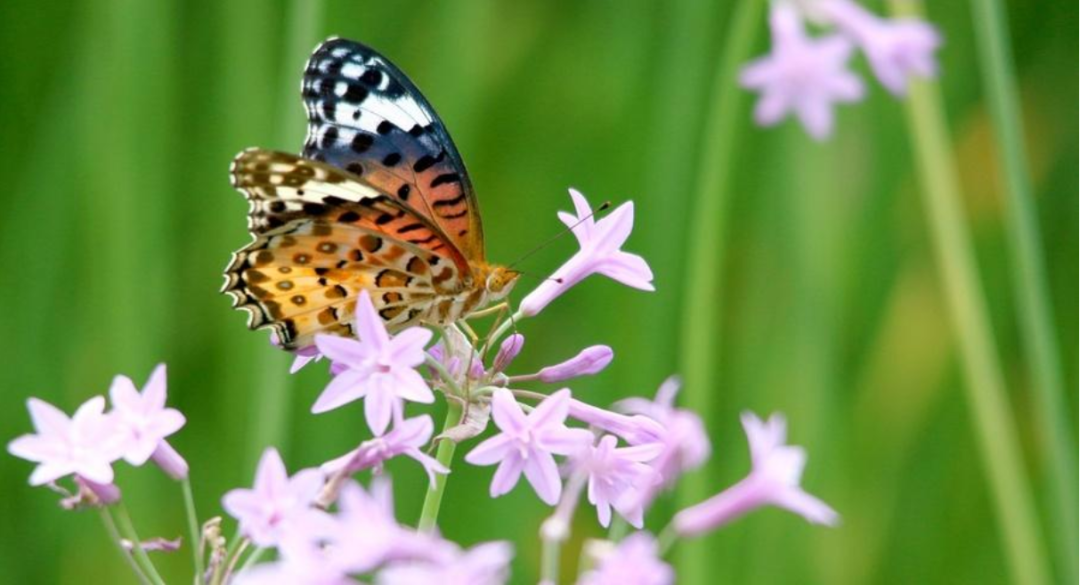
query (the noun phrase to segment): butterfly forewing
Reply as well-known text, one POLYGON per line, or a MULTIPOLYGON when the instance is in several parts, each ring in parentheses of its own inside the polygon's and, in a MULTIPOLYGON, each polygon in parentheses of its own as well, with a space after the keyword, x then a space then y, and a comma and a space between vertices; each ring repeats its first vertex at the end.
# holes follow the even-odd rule
POLYGON ((350 334, 353 309, 360 290, 368 290, 382 318, 392 330, 416 323, 440 296, 453 292, 469 274, 468 263, 438 227, 406 205, 348 173, 325 164, 282 153, 251 149, 239 154, 232 167, 233 184, 247 196, 251 204, 249 223, 256 240, 236 253, 226 272, 225 292, 234 298, 234 305, 250 312, 249 327, 273 327, 282 346, 292 349, 311 345, 315 333, 350 334))
POLYGON ((306 158, 322 161, 363 177, 367 183, 407 204, 440 228, 465 257, 471 260, 483 260, 483 237, 476 198, 461 158, 442 122, 427 101, 407 77, 383 56, 362 44, 342 39, 331 39, 319 46, 308 61, 302 84, 302 94, 309 121, 308 132, 303 153, 306 158))

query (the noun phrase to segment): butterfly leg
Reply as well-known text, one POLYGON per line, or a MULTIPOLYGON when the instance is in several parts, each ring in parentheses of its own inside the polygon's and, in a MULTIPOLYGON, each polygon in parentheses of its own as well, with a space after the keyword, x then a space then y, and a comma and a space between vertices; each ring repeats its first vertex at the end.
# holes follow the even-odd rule
POLYGON ((482 318, 494 314, 500 314, 500 315, 506 311, 508 307, 508 303, 505 301, 504 301, 482 310, 473 312, 466 316, 466 319, 482 318))

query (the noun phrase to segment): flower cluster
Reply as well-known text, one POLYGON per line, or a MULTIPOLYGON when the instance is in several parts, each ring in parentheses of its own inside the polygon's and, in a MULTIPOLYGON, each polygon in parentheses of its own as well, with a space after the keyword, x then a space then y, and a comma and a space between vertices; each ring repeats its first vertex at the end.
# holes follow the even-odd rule
POLYGON ((875 15, 852 0, 779 0, 772 5, 769 21, 772 44, 772 53, 748 64, 740 73, 741 86, 761 93, 753 115, 759 125, 773 126, 790 114, 794 114, 810 135, 819 140, 830 136, 833 125, 833 104, 859 101, 864 96, 864 87, 859 77, 847 67, 856 48, 865 55, 876 79, 893 95, 902 96, 906 93, 909 81, 913 77, 929 78, 937 74, 937 65, 934 54, 941 44, 940 36, 934 27, 918 19, 886 19, 875 15), (808 35, 806 22, 825 28, 826 32, 818 36, 808 35))
MULTIPOLYGON (((563 384, 604 371, 615 359, 610 346, 589 346, 563 362, 523 374, 511 371, 527 340, 515 327, 592 274, 601 274, 638 289, 651 290, 652 273, 643 258, 621 250, 633 227, 633 207, 629 202, 598 219, 581 193, 571 191, 576 214, 559 214, 576 236, 582 249, 522 301, 516 313, 497 316, 486 336, 477 336, 466 322, 442 328, 435 344, 431 330, 415 327, 389 333, 365 291, 358 298, 355 311, 356 339, 319 335, 314 346, 301 351, 292 370, 326 357, 333 377, 311 407, 316 414, 363 401, 363 416, 371 435, 345 454, 291 475, 275 448, 263 452, 252 487, 230 490, 222 499, 223 510, 237 521, 241 540, 228 544, 221 536, 220 518, 206 522, 201 535, 193 534, 198 581, 213 584, 343 583, 418 584, 506 583, 513 551, 506 542, 488 542, 467 550, 438 536, 435 513, 453 463, 451 444, 468 445, 463 461, 477 467, 494 467, 488 494, 497 498, 525 483, 553 511, 538 529, 548 560, 570 536, 572 514, 582 500, 592 506, 601 527, 620 522, 637 529, 620 541, 597 541, 587 544, 588 570, 580 575, 579 583, 663 585, 674 581, 674 570, 662 559, 674 541, 716 529, 766 504, 787 509, 815 523, 834 524, 838 517, 830 507, 798 487, 806 457, 801 448, 786 445, 786 421, 777 414, 764 421, 749 413, 743 416, 753 467, 745 479, 707 500, 677 512, 658 538, 645 530, 646 515, 657 496, 707 460, 712 449, 700 417, 675 405, 680 381, 674 377, 662 383, 654 399, 627 398, 607 408, 581 401, 563 384), (412 458, 427 471, 430 485, 417 529, 396 521, 383 463, 398 456, 412 458), (452 415, 437 436, 430 414, 407 414, 406 410, 434 402, 442 394, 452 415), (366 489, 354 476, 363 472, 373 475, 366 489), (277 552, 275 560, 256 562, 270 548, 277 552), (435 458, 426 447, 440 445, 435 458)), ((157 368, 141 394, 127 378, 117 378, 110 393, 114 408, 106 414, 104 398, 91 399, 70 419, 44 402, 31 399, 30 408, 37 433, 14 440, 10 452, 40 463, 30 479, 35 486, 70 474, 96 493, 112 485, 112 463, 121 457, 136 465, 152 459, 177 476, 179 458, 164 439, 185 422, 180 413, 165 407, 164 367, 157 368)), ((137 551, 177 548, 132 540, 137 551)), ((554 582, 554 566, 544 563, 541 581, 554 582)), ((143 559, 144 576, 154 576, 153 564, 143 559)))
POLYGON ((185 418, 179 411, 166 407, 166 371, 164 365, 158 365, 140 393, 127 376, 116 376, 108 392, 113 410, 106 412, 106 398, 97 395, 83 403, 71 417, 47 402, 34 398, 28 399, 28 409, 36 432, 16 438, 7 446, 10 454, 38 463, 30 478, 31 485, 55 484, 59 479, 72 476, 85 500, 69 500, 69 504, 100 501, 107 503, 119 498, 119 490, 113 485, 114 473, 112 465, 122 459, 135 466, 141 466, 151 459, 166 473, 179 481, 187 477, 188 465, 165 439, 185 425, 185 418))

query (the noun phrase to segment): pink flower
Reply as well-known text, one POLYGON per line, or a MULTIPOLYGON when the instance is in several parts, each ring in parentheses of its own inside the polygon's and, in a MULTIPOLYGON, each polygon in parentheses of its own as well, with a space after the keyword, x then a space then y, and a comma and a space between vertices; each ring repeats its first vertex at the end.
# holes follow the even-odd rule
POLYGON ((502 372, 506 370, 523 348, 525 340, 524 336, 519 333, 514 333, 502 341, 498 352, 493 362, 492 369, 493 372, 502 372))
POLYGON ((743 413, 742 420, 751 450, 752 471, 745 479, 710 499, 679 512, 674 519, 675 528, 680 535, 687 536, 697 535, 728 523, 748 512, 765 505, 775 505, 800 515, 815 524, 835 525, 839 519, 837 513, 825 503, 801 489, 799 484, 806 458, 805 451, 799 447, 786 445, 786 422, 782 415, 774 414, 765 423, 751 413, 743 413))
POLYGON ((415 368, 425 362, 424 346, 430 341, 431 331, 416 327, 406 329, 391 338, 373 306, 367 292, 362 290, 357 302, 355 325, 360 341, 329 335, 316 335, 316 344, 320 352, 346 368, 333 379, 317 400, 312 409, 314 413, 326 412, 360 398, 365 398, 365 417, 374 435, 383 435, 393 415, 402 415, 403 399, 427 404, 434 401, 434 396, 425 381, 415 368))
POLYGON ((777 124, 790 112, 794 112, 811 136, 821 141, 831 133, 833 122, 832 103, 858 101, 863 95, 863 87, 860 80, 846 68, 853 46, 843 37, 832 35, 815 40, 806 35, 798 14, 792 6, 781 3, 772 8, 770 18, 773 46, 773 53, 747 65, 740 75, 740 85, 762 93, 755 109, 755 118, 758 124, 768 126, 777 124))
POLYGON ((569 407, 569 416, 597 428, 619 436, 632 445, 660 442, 668 433, 661 424, 649 417, 640 415, 630 416, 596 407, 572 398, 569 407))
POLYGON ((545 281, 523 299, 519 308, 523 315, 534 316, 561 294, 591 274, 599 273, 631 287, 649 291, 655 290, 652 284, 653 275, 645 260, 640 256, 619 250, 632 231, 634 211, 633 202, 625 203, 597 222, 592 209, 582 194, 576 190, 570 189, 570 195, 574 203, 576 215, 564 212, 558 214, 561 221, 571 228, 579 243, 581 249, 553 274, 552 278, 545 281))
POLYGON ((258 564, 238 574, 229 582, 238 585, 294 585, 300 583, 307 585, 354 585, 358 582, 348 577, 340 568, 329 562, 327 553, 320 545, 316 536, 310 535, 292 534, 283 538, 278 546, 279 560, 274 562, 258 564))
POLYGON ((377 585, 499 585, 507 582, 509 575, 509 563, 513 555, 512 546, 505 542, 491 542, 479 544, 466 552, 455 547, 449 558, 434 562, 397 563, 384 569, 377 575, 376 581, 377 585))
POLYGON ((659 558, 657 543, 650 533, 638 532, 628 536, 614 549, 600 559, 595 569, 582 575, 577 585, 669 585, 675 582, 675 574, 672 568, 659 558))
POLYGON ((124 437, 117 429, 115 422, 110 416, 105 414, 105 399, 100 396, 95 396, 80 406, 71 418, 52 405, 37 398, 29 398, 27 405, 36 433, 19 436, 8 444, 8 451, 13 455, 39 464, 30 476, 30 484, 36 486, 49 483, 68 475, 76 474, 96 484, 111 484, 114 476, 111 464, 122 456, 125 450, 124 437))
POLYGON ((328 563, 349 574, 366 573, 387 562, 404 559, 418 559, 425 560, 442 557, 446 552, 443 542, 432 537, 404 528, 394 518, 391 484, 377 479, 371 483, 370 493, 354 481, 343 486, 338 504, 338 513, 334 516, 332 528, 328 533, 330 548, 328 563))
POLYGON ((323 484, 321 473, 316 469, 305 469, 290 477, 277 450, 269 447, 263 454, 258 465, 253 489, 233 489, 223 496, 223 506, 230 515, 238 519, 241 532, 259 546, 275 546, 289 529, 304 530, 311 523, 321 522, 323 514, 310 506, 323 484))
MULTIPOLYGON (((166 407, 166 369, 164 364, 160 364, 152 372, 141 393, 136 388, 132 380, 122 375, 114 377, 109 393, 113 408, 112 413, 118 427, 126 437, 124 459, 132 465, 139 466, 143 464, 163 445, 167 445, 165 438, 181 429, 185 423, 185 417, 178 410, 166 407)), ((175 453, 169 446, 165 451, 175 453)))
POLYGON ((327 476, 341 474, 348 475, 364 469, 380 466, 384 462, 398 455, 405 455, 419 462, 428 474, 430 483, 434 486, 435 474, 447 474, 450 470, 421 450, 430 439, 433 432, 433 422, 428 414, 399 421, 388 433, 364 442, 358 448, 343 456, 323 464, 319 469, 327 476))
POLYGON ((564 362, 541 369, 538 375, 539 380, 546 383, 552 383, 598 373, 607 367, 613 359, 613 351, 609 346, 597 345, 583 349, 579 354, 564 362))
POLYGON ((657 457, 664 447, 658 443, 620 448, 616 447, 617 439, 612 435, 604 435, 596 445, 580 451, 570 458, 574 469, 587 475, 588 479, 587 495, 589 502, 596 507, 600 524, 606 528, 610 523, 612 507, 633 526, 641 528, 643 524, 643 499, 640 494, 651 490, 653 485, 661 480, 659 475, 646 463, 657 457))
POLYGON ((654 402, 641 398, 629 398, 616 403, 615 407, 623 412, 644 416, 658 422, 662 431, 656 438, 662 445, 662 451, 651 463, 652 467, 657 470, 663 479, 662 485, 672 486, 681 473, 701 466, 710 456, 711 446, 700 417, 692 411, 676 408, 674 404, 681 380, 674 376, 667 379, 660 387, 654 402))
POLYGON ((294 351, 295 356, 294 360, 290 367, 289 373, 294 374, 310 363, 320 361, 323 356, 316 346, 308 346, 294 351))
POLYGON ((502 432, 486 440, 466 455, 465 460, 471 464, 484 466, 499 463, 490 488, 490 496, 497 497, 509 492, 518 482, 523 472, 541 500, 552 506, 558 501, 562 488, 560 477, 552 454, 567 455, 591 443, 593 434, 584 429, 570 429, 564 423, 569 410, 570 392, 567 388, 549 396, 526 416, 509 390, 499 389, 494 392, 492 403, 492 417, 496 425, 502 432))
POLYGON ((895 95, 905 95, 909 78, 915 76, 926 78, 934 77, 938 71, 934 53, 941 46, 941 38, 936 29, 924 21, 912 19, 886 20, 875 15, 851 0, 828 0, 821 3, 819 8, 827 18, 859 45, 865 53, 875 74, 883 85, 895 95))

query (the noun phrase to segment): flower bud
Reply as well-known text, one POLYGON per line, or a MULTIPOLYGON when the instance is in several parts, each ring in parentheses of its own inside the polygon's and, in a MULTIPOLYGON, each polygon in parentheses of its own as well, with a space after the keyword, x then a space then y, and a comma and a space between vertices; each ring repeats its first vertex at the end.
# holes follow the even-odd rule
POLYGON ((161 440, 157 447, 150 458, 169 476, 178 481, 183 481, 188 477, 189 467, 183 457, 165 440, 161 440))
POLYGON ((506 338, 502 343, 493 363, 493 372, 504 372, 507 368, 520 352, 523 347, 525 339, 523 335, 516 333, 506 338))
POLYGON ((559 364, 543 368, 538 375, 539 379, 546 383, 553 383, 577 377, 596 374, 606 368, 613 359, 613 351, 610 347, 602 345, 587 347, 576 356, 559 364))

